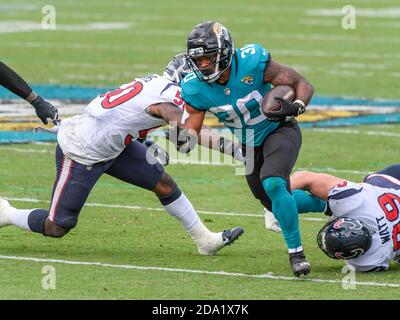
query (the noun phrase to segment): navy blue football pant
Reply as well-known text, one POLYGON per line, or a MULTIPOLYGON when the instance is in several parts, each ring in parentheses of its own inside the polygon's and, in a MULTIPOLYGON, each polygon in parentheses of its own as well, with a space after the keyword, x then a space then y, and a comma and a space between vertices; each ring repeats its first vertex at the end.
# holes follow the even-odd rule
POLYGON ((54 184, 51 205, 48 218, 56 224, 67 229, 73 228, 77 223, 79 214, 88 197, 90 192, 98 180, 104 173, 131 184, 149 190, 153 190, 161 178, 164 172, 164 167, 153 158, 148 162, 146 158, 146 152, 147 148, 139 142, 135 141, 126 147, 122 153, 115 159, 104 162, 94 164, 89 166, 80 164, 65 156, 57 144, 56 155, 57 178, 54 184))
POLYGON ((388 167, 375 173, 370 174, 368 175, 364 178, 364 182, 365 182, 372 185, 384 188, 392 188, 396 190, 400 189, 398 182, 389 179, 382 176, 376 175, 377 174, 382 174, 393 177, 394 178, 400 180, 400 164, 396 164, 388 167))
POLYGON ((399 180, 400 180, 400 164, 395 164, 377 172, 379 174, 383 174, 391 176, 399 180))

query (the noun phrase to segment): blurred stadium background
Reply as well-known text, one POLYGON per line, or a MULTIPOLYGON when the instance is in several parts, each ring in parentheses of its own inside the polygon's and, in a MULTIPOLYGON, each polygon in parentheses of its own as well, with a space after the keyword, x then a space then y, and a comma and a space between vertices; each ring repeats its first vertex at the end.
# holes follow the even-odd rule
MULTIPOLYGON (((0 59, 22 75, 40 95, 54 103, 63 119, 80 112, 96 95, 146 74, 161 73, 172 56, 185 50, 186 37, 194 25, 205 20, 217 20, 230 29, 236 48, 248 43, 259 43, 269 49, 274 60, 299 70, 315 86, 315 95, 307 113, 300 118, 303 129, 303 147, 296 167, 326 172, 358 181, 367 173, 399 161, 398 140, 400 135, 400 94, 398 89, 400 76, 400 5, 392 0, 336 0, 300 1, 279 0, 242 2, 238 1, 113 1, 0 1, 0 59), (356 10, 356 29, 342 28, 343 6, 351 4, 356 10), (44 5, 54 6, 56 15, 56 30, 43 30, 44 5)), ((251 195, 242 176, 235 175, 235 163, 219 166, 204 165, 189 157, 185 163, 171 164, 167 169, 176 179, 210 228, 216 230, 242 224, 247 233, 233 246, 225 249, 216 257, 198 257, 191 241, 175 221, 161 210, 157 200, 149 194, 107 177, 103 177, 92 193, 76 228, 62 240, 49 239, 10 228, 0 231, 0 299, 34 298, 55 299, 363 299, 398 299, 398 266, 382 274, 357 274, 356 290, 343 290, 342 263, 329 260, 318 249, 315 237, 325 219, 322 215, 308 214, 300 218, 305 249, 313 268, 311 275, 303 281, 292 278, 282 237, 266 231, 263 226, 262 208, 251 195), (41 285, 42 267, 51 264, 57 269, 57 290, 44 290, 41 285)), ((17 207, 48 207, 54 175, 54 137, 46 134, 32 135, 32 128, 39 124, 32 107, 0 87, 0 196, 8 198, 17 207)), ((208 124, 217 125, 211 117, 208 124)))

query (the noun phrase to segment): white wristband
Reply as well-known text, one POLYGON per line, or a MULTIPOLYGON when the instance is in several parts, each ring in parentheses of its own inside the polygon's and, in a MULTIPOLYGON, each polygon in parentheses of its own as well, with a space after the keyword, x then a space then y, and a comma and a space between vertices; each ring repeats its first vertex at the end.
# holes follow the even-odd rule
POLYGON ((305 108, 305 103, 303 101, 299 100, 295 100, 293 103, 293 104, 298 103, 301 105, 302 105, 303 108, 305 108))
POLYGON ((305 105, 303 101, 299 100, 295 100, 293 104, 297 104, 296 103, 300 105, 299 109, 298 110, 298 115, 303 114, 305 111, 305 105))

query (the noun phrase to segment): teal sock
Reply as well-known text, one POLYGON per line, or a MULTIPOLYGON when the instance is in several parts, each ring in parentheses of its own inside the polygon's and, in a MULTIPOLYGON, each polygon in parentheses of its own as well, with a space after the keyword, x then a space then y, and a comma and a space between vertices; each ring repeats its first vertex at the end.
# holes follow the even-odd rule
POLYGON ((263 182, 263 187, 266 193, 271 200, 272 204, 272 212, 278 221, 287 245, 289 249, 289 252, 297 252, 302 250, 301 238, 299 228, 298 213, 296 203, 293 197, 287 190, 287 183, 282 177, 268 177, 263 182))
POLYGON ((322 200, 319 198, 305 191, 301 190, 293 190, 292 193, 293 197, 295 200, 297 206, 298 212, 298 213, 319 212, 324 212, 326 209, 326 201, 322 200))

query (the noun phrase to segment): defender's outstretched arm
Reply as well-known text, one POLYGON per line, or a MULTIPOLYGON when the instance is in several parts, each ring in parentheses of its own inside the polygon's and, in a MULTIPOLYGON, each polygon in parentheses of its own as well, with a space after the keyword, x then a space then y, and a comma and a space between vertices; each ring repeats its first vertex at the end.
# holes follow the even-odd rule
POLYGON ((302 190, 306 190, 321 199, 327 200, 329 191, 334 187, 339 184, 347 180, 340 178, 330 175, 322 173, 316 173, 308 171, 297 171, 290 177, 291 189, 294 190, 298 189, 302 190))
POLYGON ((177 124, 179 128, 185 130, 185 126, 188 125, 189 135, 190 133, 195 137, 199 144, 211 149, 233 156, 237 160, 244 161, 240 146, 212 131, 210 127, 203 125, 204 117, 205 112, 200 112, 196 109, 189 107, 192 109, 191 113, 184 113, 179 107, 169 103, 160 103, 148 107, 147 111, 154 116, 162 118, 168 123, 172 123, 177 124), (190 114, 185 121, 186 114, 190 114), (192 123, 187 124, 186 121, 192 121, 192 123), (199 125, 201 129, 197 129, 199 125), (199 139, 196 138, 198 134, 199 139))
POLYGON ((20 76, 14 71, 2 62, 0 60, 0 85, 6 88, 26 101, 32 105, 35 109, 37 115, 44 124, 48 123, 47 117, 51 119, 56 126, 59 121, 58 110, 51 104, 45 100, 34 91, 32 89, 21 76, 20 76))

